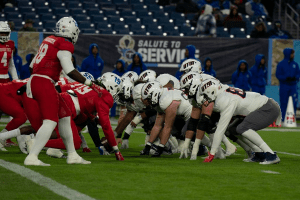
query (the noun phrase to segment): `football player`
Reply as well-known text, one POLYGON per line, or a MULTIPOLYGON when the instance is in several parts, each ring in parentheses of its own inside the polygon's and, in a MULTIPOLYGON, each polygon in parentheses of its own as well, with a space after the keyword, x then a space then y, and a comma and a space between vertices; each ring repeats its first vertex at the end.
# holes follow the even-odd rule
MULTIPOLYGON (((14 43, 10 38, 11 31, 9 26, 6 22, 2 21, 0 21, 0 83, 5 83, 10 82, 9 76, 8 73, 9 72, 13 80, 18 79, 18 77, 13 58, 13 52, 15 48, 15 44, 14 43)), ((14 145, 14 144, 10 139, 6 141, 7 144, 14 145)), ((8 130, 7 129, 4 129, 0 132, 4 132, 8 130)), ((2 114, 1 111, 0 114, 2 114)))
POLYGON ((62 138, 63 138, 68 153, 67 164, 90 164, 90 162, 85 160, 77 154, 75 150, 72 136, 71 123, 71 113, 66 105, 61 105, 66 107, 65 116, 60 119, 58 118, 59 104, 65 104, 57 92, 54 85, 59 79, 61 70, 63 70, 69 77, 78 82, 83 83, 93 89, 100 95, 102 94, 102 88, 96 84, 82 76, 73 66, 71 59, 74 51, 74 44, 76 44, 80 30, 79 29, 76 21, 71 17, 63 17, 56 23, 55 35, 52 35, 44 39, 36 55, 30 65, 32 69, 32 74, 27 84, 26 92, 28 97, 36 100, 38 104, 38 110, 43 120, 42 125, 37 132, 35 141, 29 154, 26 158, 24 162, 25 165, 32 165, 49 166, 38 159, 38 155, 46 143, 57 124, 62 138), (61 122, 58 125, 58 120, 61 122))
POLYGON ((260 162, 260 164, 275 164, 280 162, 280 159, 264 141, 256 131, 267 127, 276 120, 279 124, 281 120, 281 111, 279 105, 272 99, 254 92, 246 92, 240 89, 227 86, 222 84, 214 79, 209 79, 202 82, 197 91, 196 98, 198 104, 206 106, 207 110, 211 114, 213 110, 219 111, 221 116, 215 132, 210 154, 203 162, 212 162, 218 147, 232 117, 232 116, 239 115, 246 116, 241 122, 232 132, 246 138, 254 144, 259 147, 259 152, 255 152, 255 156, 252 161, 260 162))

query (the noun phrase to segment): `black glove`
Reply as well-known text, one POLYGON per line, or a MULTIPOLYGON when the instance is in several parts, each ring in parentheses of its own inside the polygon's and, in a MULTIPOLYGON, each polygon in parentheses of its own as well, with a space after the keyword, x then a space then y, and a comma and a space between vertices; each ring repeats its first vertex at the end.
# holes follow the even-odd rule
POLYGON ((146 145, 144 149, 140 152, 140 155, 149 155, 151 146, 150 145, 146 145))

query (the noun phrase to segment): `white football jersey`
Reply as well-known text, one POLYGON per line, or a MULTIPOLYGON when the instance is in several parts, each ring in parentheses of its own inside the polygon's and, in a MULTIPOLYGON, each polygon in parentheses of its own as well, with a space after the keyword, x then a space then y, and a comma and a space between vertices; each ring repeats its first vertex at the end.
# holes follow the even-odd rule
POLYGON ((167 88, 163 88, 163 90, 161 96, 159 100, 159 105, 158 109, 157 106, 155 109, 159 112, 165 112, 165 111, 170 105, 174 100, 179 101, 180 101, 180 104, 177 109, 177 113, 176 114, 183 117, 186 122, 189 118, 190 118, 192 110, 192 105, 190 104, 186 94, 185 94, 180 90, 175 89, 173 90, 168 90, 167 88))
POLYGON ((214 106, 214 111, 220 112, 220 117, 214 137, 214 140, 212 148, 212 153, 215 153, 217 149, 221 142, 221 139, 227 128, 229 124, 232 117, 238 115, 246 116, 260 108, 268 101, 268 97, 259 94, 254 92, 244 92, 243 90, 224 85, 228 87, 223 87, 218 93, 214 106))
POLYGON ((165 86, 170 80, 174 82, 174 89, 176 89, 180 90, 180 84, 179 80, 175 77, 169 74, 166 73, 164 74, 159 75, 156 79, 156 81, 160 82, 162 86, 165 86))
POLYGON ((140 111, 140 107, 139 106, 134 103, 136 102, 130 103, 132 102, 126 102, 125 105, 127 109, 128 110, 138 112, 140 111))

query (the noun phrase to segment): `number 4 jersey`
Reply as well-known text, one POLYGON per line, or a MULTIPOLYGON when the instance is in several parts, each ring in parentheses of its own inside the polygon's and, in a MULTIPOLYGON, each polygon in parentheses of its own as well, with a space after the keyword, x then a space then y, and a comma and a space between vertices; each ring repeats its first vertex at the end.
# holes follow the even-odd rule
POLYGON ((60 62, 60 61, 57 56, 58 51, 62 50, 63 51, 70 51, 72 55, 74 51, 74 46, 71 42, 64 38, 52 35, 44 39, 39 49, 38 53, 35 57, 33 61, 33 74, 36 74, 45 75, 49 77, 56 82, 59 80, 60 74, 60 73, 62 69, 60 62))
POLYGON ((8 70, 10 59, 11 61, 13 51, 15 47, 14 46, 14 42, 11 40, 10 40, 5 43, 0 43, 0 78, 9 78, 8 75, 8 70))

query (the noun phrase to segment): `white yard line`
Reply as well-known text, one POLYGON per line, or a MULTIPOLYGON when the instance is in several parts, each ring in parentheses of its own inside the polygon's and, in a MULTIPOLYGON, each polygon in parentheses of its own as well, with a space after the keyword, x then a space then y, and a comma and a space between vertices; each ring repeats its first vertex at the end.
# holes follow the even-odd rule
POLYGON ((91 197, 81 193, 57 182, 53 180, 23 166, 22 166, 9 162, 0 159, 0 166, 18 174, 30 180, 39 185, 44 187, 61 196, 71 200, 95 200, 95 199, 91 197))
POLYGON ((282 154, 290 155, 295 156, 299 156, 300 158, 300 154, 297 154, 285 152, 278 152, 277 150, 277 153, 282 154))

